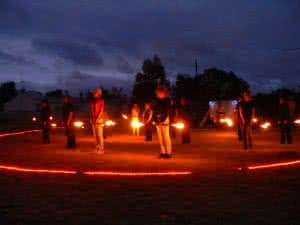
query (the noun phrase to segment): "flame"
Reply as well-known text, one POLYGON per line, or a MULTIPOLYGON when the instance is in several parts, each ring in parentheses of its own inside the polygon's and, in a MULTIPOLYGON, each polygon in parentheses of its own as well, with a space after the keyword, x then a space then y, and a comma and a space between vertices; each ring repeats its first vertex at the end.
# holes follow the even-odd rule
POLYGON ((271 123, 270 122, 266 122, 260 125, 260 127, 264 129, 268 129, 271 125, 271 123))
POLYGON ((168 176, 187 175, 191 175, 192 173, 193 172, 187 171, 182 171, 174 172, 176 171, 158 172, 121 172, 103 171, 88 171, 83 173, 86 175, 91 175, 110 176, 168 176))
POLYGON ((78 173, 76 171, 68 170, 57 170, 41 169, 25 168, 12 166, 8 166, 0 165, 0 169, 3 170, 15 171, 19 172, 36 173, 44 173, 61 174, 74 174, 78 173))
MULTIPOLYGON (((261 169, 273 168, 280 167, 290 166, 293 165, 300 164, 300 160, 294 160, 296 161, 291 161, 276 163, 274 163, 259 165, 246 167, 246 169, 252 170, 261 169)), ((239 167, 241 168, 238 168, 238 170, 242 170, 243 168, 239 167)))
POLYGON ((233 126, 233 122, 232 119, 228 118, 221 118, 220 121, 220 123, 226 123, 228 127, 232 127, 233 126))
POLYGON ((115 126, 116 124, 117 123, 111 120, 109 120, 105 122, 105 126, 110 127, 111 126, 115 126))
POLYGON ((35 118, 34 116, 32 119, 33 122, 36 122, 37 120, 36 116, 35 118))
POLYGON ((134 128, 139 128, 143 126, 144 124, 138 121, 132 121, 131 123, 131 127, 134 128))
POLYGON ((57 124, 55 123, 51 123, 51 127, 56 128, 57 126, 57 124))
POLYGON ((49 119, 51 122, 53 120, 53 116, 50 116, 49 119))
POLYGON ((10 136, 21 135, 29 133, 40 132, 40 130, 28 130, 26 131, 18 132, 8 133, 0 134, 0 137, 5 137, 10 136))
POLYGON ((181 122, 177 122, 179 123, 175 123, 170 126, 172 126, 176 128, 176 129, 180 129, 181 130, 185 128, 185 124, 181 122))
POLYGON ((43 169, 27 168, 16 166, 14 166, 0 165, 0 170, 12 171, 26 173, 40 173, 61 174, 68 174, 72 175, 81 174, 87 175, 110 176, 173 176, 186 175, 190 175, 193 173, 190 171, 176 171, 156 172, 130 172, 110 171, 88 171, 84 172, 72 170, 68 170, 48 169, 43 169))
POLYGON ((127 121, 128 117, 126 114, 125 114, 122 114, 123 119, 126 119, 127 121))
POLYGON ((253 123, 257 123, 258 121, 258 119, 257 118, 253 118, 252 121, 253 123))
POLYGON ((293 122, 296 124, 300 124, 300 119, 297 119, 293 122))
POLYGON ((82 128, 84 124, 82 121, 75 121, 73 124, 74 126, 78 128, 82 128))

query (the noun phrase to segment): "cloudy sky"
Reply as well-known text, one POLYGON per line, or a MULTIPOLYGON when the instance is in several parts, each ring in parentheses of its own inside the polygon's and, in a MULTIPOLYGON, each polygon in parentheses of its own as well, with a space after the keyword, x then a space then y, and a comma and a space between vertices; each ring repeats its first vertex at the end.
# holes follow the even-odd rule
POLYGON ((44 89, 56 86, 71 89, 81 89, 92 88, 96 85, 130 87, 135 73, 140 70, 144 58, 157 54, 161 57, 170 79, 174 79, 177 73, 194 73, 194 62, 197 57, 200 71, 209 67, 216 67, 234 72, 249 82, 255 91, 268 91, 274 88, 283 86, 294 87, 300 85, 300 1, 296 0, 154 0, 55 0, 49 1, 29 0, 0 0, 0 81, 12 80, 19 81, 22 73, 28 87, 44 89))

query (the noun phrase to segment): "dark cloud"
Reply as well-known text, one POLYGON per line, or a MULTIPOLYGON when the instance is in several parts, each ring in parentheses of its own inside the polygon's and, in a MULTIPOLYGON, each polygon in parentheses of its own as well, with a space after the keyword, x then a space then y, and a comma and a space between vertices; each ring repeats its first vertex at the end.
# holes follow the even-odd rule
MULTIPOLYGON (((227 70, 231 70, 264 90, 263 86, 269 81, 274 86, 282 84, 293 85, 300 70, 298 61, 299 57, 299 51, 293 53, 285 51, 280 52, 279 49, 299 48, 300 28, 299 0, 254 0, 250 1, 230 0, 225 1, 211 0, 198 1, 194 0, 182 0, 168 1, 150 0, 146 1, 134 0, 125 1, 121 0, 92 0, 86 1, 66 0, 38 1, 16 0, 0 0, 0 40, 5 38, 5 44, 17 38, 31 43, 34 49, 44 53, 40 63, 49 67, 53 66, 53 57, 59 57, 87 71, 81 71, 85 74, 106 74, 118 79, 122 76, 126 78, 135 73, 141 67, 143 59, 157 54, 161 57, 169 76, 174 79, 177 72, 194 74, 194 60, 198 59, 199 71, 212 66, 227 70)), ((49 71, 49 74, 43 74, 44 83, 54 80, 49 71)), ((18 54, 5 48, 5 53, 13 56, 27 54, 18 54)))
POLYGON ((7 63, 24 64, 35 64, 34 62, 23 57, 19 56, 12 55, 8 53, 4 52, 0 50, 0 64, 3 63, 7 63))
POLYGON ((34 39, 32 43, 34 48, 40 51, 56 56, 58 56, 68 61, 69 61, 75 65, 86 66, 99 67, 103 66, 103 60, 101 56, 96 49, 89 45, 65 40, 43 39, 34 39))

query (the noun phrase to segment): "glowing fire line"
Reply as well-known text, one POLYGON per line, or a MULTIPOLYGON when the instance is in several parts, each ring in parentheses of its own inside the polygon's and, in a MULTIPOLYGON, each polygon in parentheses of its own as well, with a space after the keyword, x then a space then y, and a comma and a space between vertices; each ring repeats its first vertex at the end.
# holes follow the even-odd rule
POLYGON ((190 175, 193 173, 189 171, 180 171, 174 172, 176 171, 158 172, 122 172, 114 171, 116 172, 110 171, 92 171, 80 172, 73 170, 68 170, 48 169, 41 169, 27 168, 16 166, 12 166, 0 165, 0 170, 19 172, 26 173, 35 173, 62 174, 68 174, 73 175, 80 174, 89 175, 96 176, 94 175, 103 176, 173 176, 186 175, 190 175))
POLYGON ((190 175, 193 173, 188 171, 178 172, 171 171, 167 172, 119 172, 101 171, 88 171, 83 173, 86 175, 92 175, 109 176, 169 176, 186 175, 190 175))
POLYGON ((24 168, 20 167, 10 166, 6 166, 0 165, 0 170, 5 170, 21 172, 34 173, 44 173, 61 174, 74 174, 78 173, 76 171, 66 170, 58 170, 42 169, 24 168))
MULTIPOLYGON (((245 168, 249 170, 264 169, 270 168, 283 167, 293 165, 300 164, 300 160, 296 160, 294 161, 282 162, 278 163, 262 164, 264 165, 251 166, 245 168)), ((241 168, 238 168, 238 170, 242 170, 243 168, 239 167, 241 168)))
POLYGON ((0 134, 0 137, 5 137, 10 136, 21 135, 31 133, 40 132, 40 130, 27 130, 29 131, 16 132, 10 133, 0 134))

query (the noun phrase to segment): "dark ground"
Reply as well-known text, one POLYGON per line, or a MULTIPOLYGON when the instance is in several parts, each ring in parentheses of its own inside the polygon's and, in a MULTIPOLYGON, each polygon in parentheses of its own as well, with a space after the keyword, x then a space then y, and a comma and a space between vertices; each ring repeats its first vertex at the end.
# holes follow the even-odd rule
POLYGON ((300 218, 299 212, 300 167, 294 166, 286 168, 249 171, 237 171, 237 167, 263 163, 293 160, 297 155, 300 146, 298 132, 295 144, 288 146, 279 146, 277 139, 278 134, 270 131, 257 134, 254 151, 246 153, 241 150, 241 146, 236 142, 234 133, 227 131, 210 131, 205 130, 193 132, 193 145, 180 145, 178 139, 174 145, 174 158, 168 161, 157 159, 157 143, 144 144, 142 139, 123 135, 114 137, 107 140, 105 155, 96 155, 93 151, 91 138, 80 134, 79 142, 80 146, 78 152, 71 152, 63 149, 64 141, 59 133, 53 136, 53 144, 46 146, 41 145, 38 133, 29 135, 0 139, 0 165, 17 165, 25 167, 73 169, 81 171, 91 170, 118 171, 151 171, 184 170, 194 172, 189 176, 155 177, 113 177, 74 175, 25 174, 20 172, 0 171, 0 225, 17 224, 108 224, 219 224, 266 224, 295 225, 299 224, 300 218))

